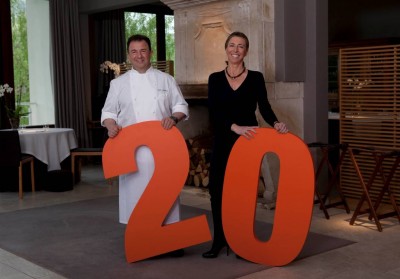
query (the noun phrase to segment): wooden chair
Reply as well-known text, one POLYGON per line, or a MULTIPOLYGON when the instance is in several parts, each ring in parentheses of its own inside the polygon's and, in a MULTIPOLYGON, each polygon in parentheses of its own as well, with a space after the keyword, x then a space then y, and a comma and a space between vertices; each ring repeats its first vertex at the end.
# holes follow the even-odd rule
POLYGON ((315 191, 315 195, 317 199, 313 202, 316 204, 320 203, 320 208, 324 213, 326 219, 329 219, 330 217, 327 210, 329 208, 335 207, 339 205, 343 205, 347 213, 350 213, 350 209, 347 203, 344 195, 340 186, 337 180, 338 178, 341 165, 345 157, 348 152, 348 144, 329 144, 316 142, 308 144, 308 148, 319 148, 322 153, 322 158, 318 166, 315 176, 315 184, 317 187, 317 182, 320 175, 324 166, 328 167, 330 178, 329 177, 328 187, 325 194, 320 193, 316 186, 315 191), (327 204, 327 200, 330 194, 334 188, 336 189, 340 199, 339 201, 327 204), (329 158, 329 155, 333 155, 338 151, 338 161, 335 167, 333 167, 329 158))
POLYGON ((350 225, 354 225, 355 222, 359 215, 369 214, 368 219, 372 220, 373 218, 379 232, 382 232, 383 228, 379 220, 384 218, 396 216, 400 223, 400 209, 397 205, 394 193, 390 186, 392 180, 400 164, 400 151, 384 148, 376 149, 373 147, 366 147, 362 148, 349 148, 350 157, 359 180, 362 191, 362 194, 356 208, 350 221, 350 225), (356 156, 362 153, 365 153, 372 157, 375 162, 375 166, 367 181, 364 180, 362 172, 357 162, 356 156), (393 211, 380 214, 377 211, 385 194, 386 194, 393 208, 393 211), (373 202, 371 196, 371 189, 378 175, 380 175, 382 182, 380 186, 379 194, 374 203, 373 202), (385 158, 388 162, 392 158, 392 162, 389 164, 387 172, 384 169, 384 164, 385 158), (362 209, 364 203, 367 203, 367 208, 362 209))
POLYGON ((30 163, 31 180, 32 192, 35 192, 34 162, 34 157, 30 155, 22 154, 20 144, 18 130, 2 130, 0 133, 0 167, 18 167, 19 178, 19 198, 22 199, 23 197, 23 181, 22 168, 25 163, 30 163))
POLYGON ((73 183, 80 180, 81 168, 81 164, 80 157, 103 156, 102 155, 103 148, 76 148, 71 151, 71 167, 73 179, 73 183), (78 164, 76 169, 76 160, 78 160, 78 164))

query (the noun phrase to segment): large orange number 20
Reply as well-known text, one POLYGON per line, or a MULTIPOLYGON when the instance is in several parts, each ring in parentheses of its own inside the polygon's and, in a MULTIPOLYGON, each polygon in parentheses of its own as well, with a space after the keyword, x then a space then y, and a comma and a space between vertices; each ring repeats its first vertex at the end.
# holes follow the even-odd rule
MULTIPOLYGON (((291 134, 280 135, 274 129, 258 129, 256 138, 249 141, 241 137, 235 144, 228 162, 225 178, 222 213, 224 230, 229 244, 234 251, 245 259, 262 264, 278 266, 288 264, 300 253, 309 229, 312 212, 314 188, 314 172, 311 157, 306 145, 297 137, 291 134), (277 204, 272 234, 270 240, 263 242, 254 237, 254 221, 259 169, 263 155, 268 152, 275 152, 280 160, 280 172, 277 204)), ((103 170, 106 178, 137 171, 134 153, 139 146, 146 145, 151 149, 155 162, 154 174, 131 216, 126 229, 125 238, 125 245, 127 261, 132 262, 151 257, 159 254, 209 241, 211 238, 205 215, 199 216, 169 225, 163 225, 164 220, 184 184, 188 170, 188 152, 183 137, 175 127, 167 131, 162 128, 159 121, 150 121, 137 124, 124 128, 116 138, 107 141, 103 151, 103 170)))

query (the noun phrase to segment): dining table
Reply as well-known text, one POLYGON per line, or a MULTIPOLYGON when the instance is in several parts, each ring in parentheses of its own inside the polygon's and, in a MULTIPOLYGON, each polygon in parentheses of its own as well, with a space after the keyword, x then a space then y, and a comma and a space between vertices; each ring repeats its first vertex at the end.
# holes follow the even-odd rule
POLYGON ((47 165, 47 170, 48 172, 61 169, 61 162, 70 156, 70 150, 78 147, 75 131, 70 128, 32 128, 28 129, 19 129, 19 134, 21 149, 21 153, 30 154, 40 161, 47 165))

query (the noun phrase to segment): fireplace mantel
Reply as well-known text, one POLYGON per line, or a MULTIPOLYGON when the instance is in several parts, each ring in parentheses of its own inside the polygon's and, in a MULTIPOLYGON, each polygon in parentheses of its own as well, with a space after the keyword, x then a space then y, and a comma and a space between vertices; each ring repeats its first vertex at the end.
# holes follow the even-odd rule
POLYGON ((182 9, 195 6, 206 4, 214 2, 222 2, 218 0, 161 0, 161 2, 162 2, 168 6, 173 10, 180 9, 182 9))
POLYGON ((185 99, 207 99, 208 91, 208 85, 206 84, 179 84, 179 86, 185 99))

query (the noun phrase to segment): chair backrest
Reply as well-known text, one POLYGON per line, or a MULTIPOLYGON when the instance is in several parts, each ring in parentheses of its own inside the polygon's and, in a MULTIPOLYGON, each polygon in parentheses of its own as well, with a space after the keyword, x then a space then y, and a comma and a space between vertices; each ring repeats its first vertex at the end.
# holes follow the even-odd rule
MULTIPOLYGON (((119 64, 115 63, 113 63, 110 61, 105 61, 105 62, 101 64, 100 71, 104 73, 108 73, 108 69, 112 70, 114 72, 114 76, 115 78, 121 75, 126 72, 133 67, 132 66, 129 62, 124 62, 119 64)), ((154 68, 167 73, 171 75, 172 76, 174 76, 174 61, 170 60, 166 60, 168 61, 155 61, 151 62, 151 63, 154 68)))
POLYGON ((21 157, 21 149, 20 144, 19 135, 17 130, 0 130, 0 166, 3 167, 7 166, 12 167, 18 167, 20 163, 21 157))

